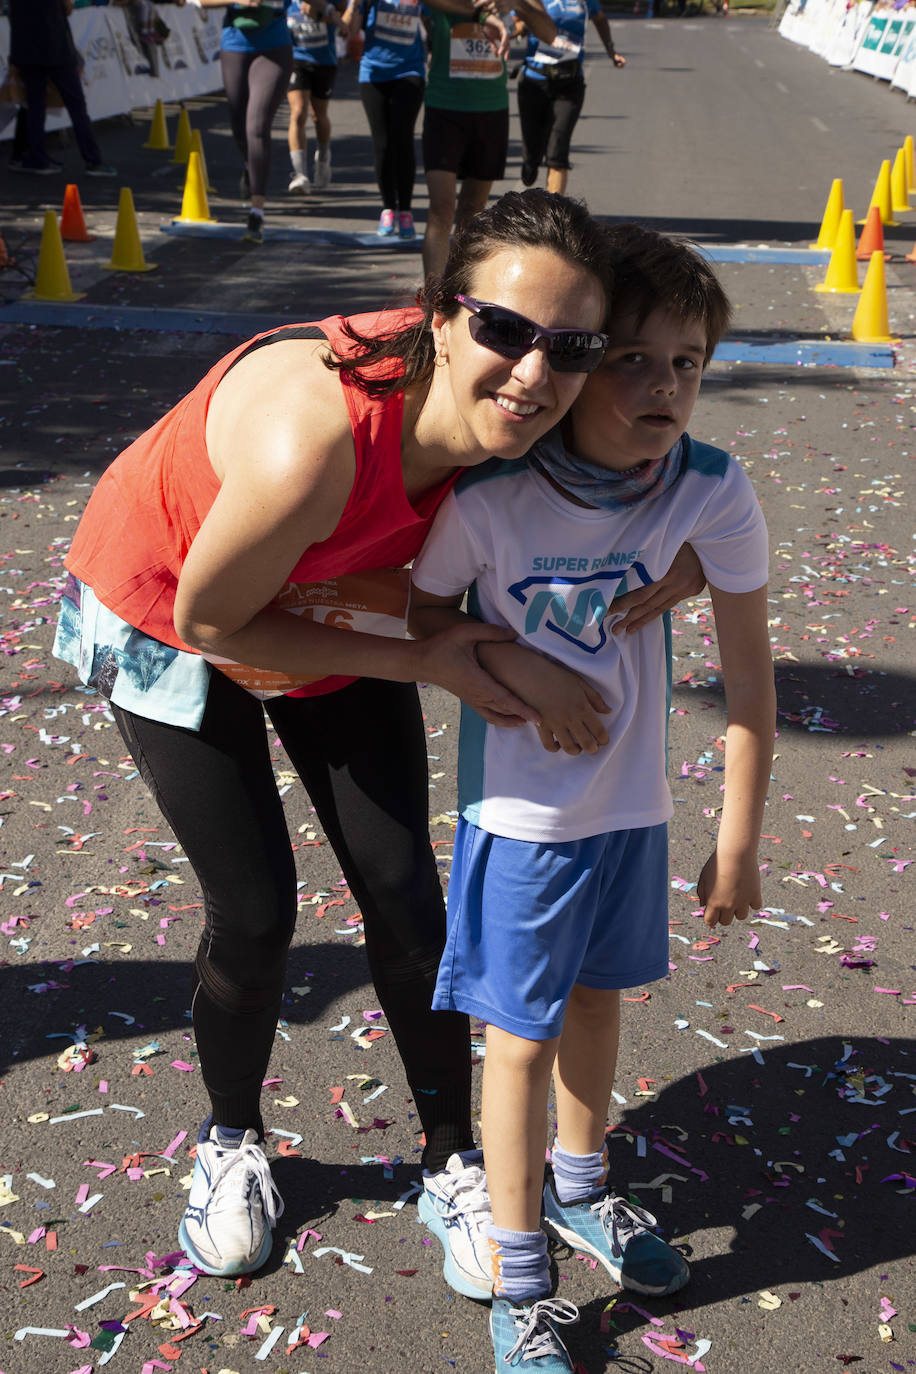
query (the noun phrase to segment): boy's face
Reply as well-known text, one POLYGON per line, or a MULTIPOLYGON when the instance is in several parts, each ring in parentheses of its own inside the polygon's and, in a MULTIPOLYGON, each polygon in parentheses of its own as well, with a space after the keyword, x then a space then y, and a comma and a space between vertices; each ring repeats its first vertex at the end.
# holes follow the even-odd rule
POLYGON ((683 320, 664 310, 656 310, 639 326, 634 315, 613 319, 607 331, 611 339, 602 366, 589 376, 572 410, 573 453, 594 463, 617 471, 663 456, 687 428, 699 390, 706 351, 706 332, 701 320, 683 320))

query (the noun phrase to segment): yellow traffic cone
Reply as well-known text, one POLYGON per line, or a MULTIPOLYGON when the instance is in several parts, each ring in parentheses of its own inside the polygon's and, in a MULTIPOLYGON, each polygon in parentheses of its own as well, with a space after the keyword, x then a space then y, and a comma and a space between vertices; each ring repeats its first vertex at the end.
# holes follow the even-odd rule
POLYGON ((855 234, 852 209, 842 211, 836 240, 824 281, 813 288, 818 292, 857 294, 859 290, 855 252, 855 234))
POLYGON ((156 265, 145 261, 139 233, 131 190, 123 186, 120 191, 119 206, 111 260, 105 265, 108 270, 128 272, 147 272, 155 269, 156 265))
POLYGON ((85 293, 73 293, 63 248, 63 244, 56 214, 53 210, 46 210, 35 286, 26 293, 24 298, 47 301, 70 302, 81 299, 85 293))
POLYGON ((913 136, 909 135, 905 137, 903 146, 904 150, 908 194, 916 194, 916 148, 913 136))
POLYGON ((169 141, 163 103, 160 97, 156 102, 148 139, 144 144, 144 148, 161 151, 168 150, 172 147, 169 141))
POLYGON ((876 251, 871 257, 860 299, 853 321, 851 336, 853 340, 870 343, 894 342, 889 333, 884 254, 876 251))
POLYGON ((844 208, 844 200, 843 183, 841 179, 834 179, 828 198, 816 244, 809 245, 814 249, 825 250, 834 248, 841 214, 844 208))
MULTIPOLYGON (((889 160, 883 160, 868 208, 877 207, 881 216, 882 223, 885 227, 898 225, 898 221, 894 220, 892 214, 891 165, 889 160)), ((864 218, 860 223, 865 224, 864 218)))
POLYGON ((179 115, 174 151, 172 161, 175 163, 186 164, 191 146, 191 129, 188 111, 182 106, 179 115))
POLYGON ((891 190, 892 212, 906 214, 910 209, 907 191, 905 155, 902 146, 895 157, 891 173, 891 190))
POLYGON ((200 155, 195 151, 190 151, 180 216, 173 222, 180 223, 214 222, 210 214, 200 155))
POLYGON ((210 183, 208 173, 206 160, 204 152, 201 133, 198 129, 193 129, 191 137, 191 151, 198 153, 200 159, 202 179, 205 190, 209 193, 216 193, 216 188, 210 183))

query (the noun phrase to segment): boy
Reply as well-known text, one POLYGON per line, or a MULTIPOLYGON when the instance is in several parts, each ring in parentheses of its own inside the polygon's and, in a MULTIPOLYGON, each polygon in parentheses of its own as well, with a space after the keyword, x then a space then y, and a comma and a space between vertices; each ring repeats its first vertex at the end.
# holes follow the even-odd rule
MULTIPOLYGON (((497 729, 463 707, 459 767, 459 820, 448 901, 448 934, 433 1006, 459 1009, 487 1021, 482 1120, 484 1159, 492 1208, 493 1304, 490 1326, 498 1368, 566 1374, 574 1367, 556 1327, 579 1316, 572 1304, 551 1299, 545 1232, 600 1261, 618 1284, 642 1293, 671 1294, 688 1281, 687 1264, 652 1229, 656 1219, 608 1190, 605 1129, 617 1053, 620 991, 665 976, 668 967, 666 823, 673 809, 664 771, 671 660, 667 632, 659 623, 617 638, 609 629, 615 595, 660 577, 683 542, 692 542, 712 593, 728 708, 724 805, 715 849, 697 884, 707 925, 728 924, 762 903, 756 853, 771 762, 776 706, 766 618, 767 536, 748 477, 728 455, 685 434, 705 367, 728 320, 729 304, 714 274, 692 248, 634 225, 610 228, 615 274, 609 347, 564 422, 517 464, 494 461, 468 475, 444 504, 413 573, 412 633, 427 636, 455 621, 466 588, 472 615, 516 629, 518 639, 481 650, 485 666, 540 712, 540 724, 497 729), (541 1218, 545 1117, 553 1071, 558 1126, 541 1218)), ((481 302, 466 300, 472 336, 503 345, 509 336, 548 366, 547 354, 518 319, 511 330, 481 302)), ((429 1224, 444 1239, 444 1218, 429 1224)))

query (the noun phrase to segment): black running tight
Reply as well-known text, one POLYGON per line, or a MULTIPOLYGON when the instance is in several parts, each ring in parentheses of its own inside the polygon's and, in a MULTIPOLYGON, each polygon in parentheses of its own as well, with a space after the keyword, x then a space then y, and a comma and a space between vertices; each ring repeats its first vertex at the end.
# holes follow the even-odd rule
POLYGON ((415 125, 423 100, 425 86, 422 77, 408 76, 396 80, 373 82, 360 82, 359 89, 369 124, 373 147, 376 177, 381 195, 383 208, 405 212, 411 209, 416 170, 415 139, 415 125))
MULTIPOLYGON (((444 933, 444 908, 427 823, 428 780, 425 738, 416 687, 365 678, 341 690, 312 699, 280 697, 265 704, 270 721, 303 782, 363 915, 369 970, 402 1059, 427 1141, 425 1164, 439 1169, 453 1150, 471 1147, 468 1019, 457 1013, 429 1010, 444 933)), ((167 725, 112 707, 125 742, 196 873, 204 897, 205 925, 193 971, 193 1021, 203 1076, 216 1122, 263 1131, 259 1101, 281 1005, 288 948, 296 914, 296 873, 282 805, 276 788, 262 704, 214 670, 200 732, 167 725)))
POLYGON ((228 103, 233 137, 247 165, 252 196, 266 196, 270 163, 271 130, 273 119, 286 92, 292 70, 292 46, 252 53, 223 50, 220 55, 222 76, 228 103))

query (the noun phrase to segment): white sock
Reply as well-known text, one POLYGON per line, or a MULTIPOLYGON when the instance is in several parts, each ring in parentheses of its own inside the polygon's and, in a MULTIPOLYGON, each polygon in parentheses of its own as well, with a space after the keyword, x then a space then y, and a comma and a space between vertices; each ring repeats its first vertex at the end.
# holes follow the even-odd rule
POLYGON ((298 175, 306 176, 306 150, 302 149, 290 149, 290 158, 294 172, 298 175))

